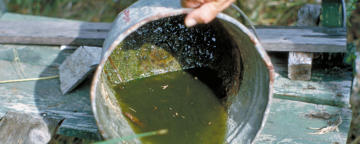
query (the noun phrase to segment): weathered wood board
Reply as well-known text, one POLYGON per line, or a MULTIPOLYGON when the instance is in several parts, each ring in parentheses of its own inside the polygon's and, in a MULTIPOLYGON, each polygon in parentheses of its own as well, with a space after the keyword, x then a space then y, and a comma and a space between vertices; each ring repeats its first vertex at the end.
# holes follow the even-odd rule
MULTIPOLYGON (((0 112, 1 117, 9 110, 37 115, 43 115, 46 117, 51 117, 66 118, 56 133, 59 134, 73 136, 81 138, 89 138, 97 140, 101 139, 92 113, 89 96, 91 77, 80 84, 72 93, 65 95, 62 94, 60 90, 60 83, 58 78, 45 80, 12 83, 0 84, 0 105, 2 105, 0 112)), ((23 67, 28 78, 51 76, 58 75, 58 66, 75 50, 68 50, 60 51, 59 46, 32 46, 10 45, 0 45, 0 63, 1 67, 0 72, 0 81, 5 80, 19 79, 17 72, 17 67, 13 60, 13 49, 16 49, 19 55, 23 67)))
POLYGON ((271 53, 270 56, 276 72, 275 77, 273 97, 278 98, 306 102, 310 103, 328 105, 341 107, 346 108, 350 107, 349 101, 352 78, 352 71, 344 70, 336 72, 329 72, 329 70, 313 67, 312 73, 311 77, 309 81, 293 81, 288 78, 287 65, 287 57, 282 57, 288 54, 275 55, 271 53))
POLYGON ((73 20, 65 19, 50 17, 39 16, 29 15, 14 13, 8 12, 6 12, 2 14, 0 18, 0 21, 40 21, 53 21, 72 22, 76 21, 81 22, 83 21, 73 20))
POLYGON ((59 66, 59 79, 61 83, 60 88, 63 94, 67 94, 68 93, 72 90, 79 84, 89 75, 95 70, 98 65, 100 61, 102 48, 101 47, 97 47, 81 46, 59 66))
POLYGON ((111 23, 95 23, 73 22, 10 22, 0 21, 0 28, 1 34, 0 39, 0 43, 26 44, 33 44, 56 45, 101 45, 106 37, 111 23))
MULTIPOLYGON (((5 13, 0 20, 0 43, 29 44, 60 45, 79 45, 102 46, 104 40, 111 25, 111 23, 91 23, 67 21, 58 22, 61 20, 55 19, 45 20, 41 17, 32 19, 27 17, 22 17, 18 14, 5 13), (23 22, 14 20, 22 19, 24 20, 31 19, 31 21, 23 22)), ((346 28, 333 28, 299 27, 281 27, 275 28, 257 27, 257 31, 263 46, 268 51, 284 51, 319 52, 346 52, 346 28)))
POLYGON ((346 108, 350 107, 349 103, 351 83, 351 78, 349 72, 347 76, 335 75, 329 75, 325 78, 325 71, 313 71, 313 73, 310 81, 293 81, 287 78, 286 72, 282 72, 276 73, 274 87, 274 97, 277 98, 292 100, 301 101, 310 103, 328 105, 341 107, 346 108))
POLYGON ((288 143, 311 144, 326 144, 336 142, 340 144, 346 144, 347 135, 351 119, 351 115, 352 111, 348 109, 322 105, 311 104, 307 103, 288 100, 273 99, 269 115, 264 128, 259 136, 256 140, 255 144, 267 144, 288 143), (328 126, 328 122, 334 122, 338 116, 334 116, 328 120, 324 119, 309 118, 305 115, 311 112, 325 112, 331 114, 341 114, 342 122, 339 126, 339 132, 335 131, 320 135, 308 134, 306 133, 315 133, 317 130, 308 129, 308 127, 319 128, 324 126, 328 126))
MULTIPOLYGON (((350 111, 347 109, 318 105, 321 104, 348 107, 348 103, 349 97, 351 80, 347 73, 343 74, 331 74, 324 78, 324 70, 314 71, 311 80, 307 83, 292 83, 287 77, 287 59, 278 61, 273 61, 277 74, 276 75, 274 91, 274 97, 309 102, 315 104, 310 104, 286 100, 274 99, 271 107, 271 112, 265 127, 258 140, 258 143, 289 143, 293 142, 302 143, 327 143, 335 141, 343 144, 349 128, 347 123, 349 116, 343 116, 343 123, 340 127, 340 134, 336 132, 331 132, 324 135, 306 135, 302 133, 313 132, 317 130, 309 130, 305 127, 317 127, 326 126, 324 120, 310 119, 306 119, 300 114, 325 108, 325 111, 331 113, 339 111, 350 111), (302 90, 311 84, 316 90, 310 89, 302 90), (342 97, 336 97, 338 91, 341 91, 342 97), (290 130, 289 126, 296 127, 290 130), (286 107, 291 107, 288 111, 286 107), (289 130, 286 134, 284 130, 289 130)), ((47 117, 66 118, 56 133, 63 135, 99 140, 101 137, 99 133, 91 110, 89 93, 90 89, 91 78, 88 78, 69 94, 62 95, 59 87, 60 83, 58 79, 0 84, 0 117, 10 110, 20 112, 24 112, 47 117)), ((269 33, 269 30, 273 30, 274 34, 267 36, 269 41, 266 43, 266 37, 261 39, 266 50, 271 51, 295 51, 302 47, 304 51, 311 52, 346 52, 345 40, 346 29, 342 28, 330 28, 298 27, 295 29, 292 27, 257 27, 259 33, 269 33), (307 44, 300 44, 296 43, 299 38, 307 42, 307 44), (341 45, 336 45, 328 42, 335 42, 341 45), (316 38, 318 41, 311 43, 316 38)), ((1 67, 0 72, 0 81, 4 80, 19 79, 16 69, 18 68, 13 61, 14 59, 13 48, 16 48, 28 78, 50 76, 58 75, 58 66, 75 50, 66 50, 60 51, 59 46, 15 45, 0 45, 0 63, 1 67)), ((23 15, 19 14, 6 13, 0 17, 0 21, 71 21, 62 19, 23 15)), ((271 59, 276 60, 276 56, 271 59)))
MULTIPOLYGON (((37 114, 44 114, 48 117, 60 117, 65 119, 57 132, 59 134, 83 138, 100 139, 96 124, 92 114, 90 103, 89 91, 90 91, 91 78, 88 78, 76 88, 70 94, 62 95, 59 87, 60 83, 58 79, 51 79, 47 80, 23 82, 0 84, 0 105, 2 105, 2 109, 0 109, 0 116, 4 115, 7 110, 37 114)), ((62 52, 58 46, 42 46, 4 45, 0 45, 0 64, 2 67, 0 70, 0 80, 20 79, 16 71, 16 66, 13 61, 13 48, 17 50, 20 59, 28 77, 40 77, 58 75, 58 66, 75 50, 63 50, 62 52)), ((348 77, 337 77, 338 81, 333 81, 334 75, 329 80, 326 78, 319 82, 320 78, 314 77, 318 74, 316 70, 313 75, 313 80, 306 83, 299 82, 295 83, 286 78, 286 68, 281 68, 287 65, 274 61, 277 73, 275 81, 274 97, 291 97, 286 95, 290 92, 296 99, 293 100, 310 99, 312 103, 323 103, 333 105, 332 103, 327 101, 332 99, 339 100, 336 105, 343 105, 345 108, 348 103, 348 94, 343 93, 344 97, 340 98, 334 96, 335 92, 331 92, 330 86, 336 86, 342 84, 344 79, 348 79, 348 77), (317 88, 316 90, 301 90, 309 84, 317 88), (284 88, 287 83, 289 86, 284 88)), ((283 105, 277 105, 277 100, 274 100, 271 109, 276 109, 283 105)), ((282 123, 292 124, 292 121, 283 110, 283 116, 290 120, 282 123)), ((339 90, 349 93, 351 87, 344 87, 339 90)), ((294 111, 298 107, 295 104, 294 111)), ((274 113, 270 113, 270 118, 274 113)), ((350 79, 349 84, 345 83, 345 85, 350 85, 350 79)), ((316 104, 307 104, 312 106, 316 104)), ((298 119, 296 116, 293 120, 298 119)), ((272 59, 277 60, 273 56, 272 59)))
POLYGON ((56 118, 43 117, 35 115, 31 115, 23 113, 8 111, 4 117, 0 121, 0 143, 8 143, 31 144, 43 144, 48 143, 55 134, 62 119, 56 118))

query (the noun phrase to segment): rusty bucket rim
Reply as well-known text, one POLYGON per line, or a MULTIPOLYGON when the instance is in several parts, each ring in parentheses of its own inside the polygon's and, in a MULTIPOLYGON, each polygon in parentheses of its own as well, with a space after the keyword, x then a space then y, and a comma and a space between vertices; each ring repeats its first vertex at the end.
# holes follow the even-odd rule
MULTIPOLYGON (((90 92, 90 97, 91 105, 94 116, 95 121, 98 127, 100 133, 103 138, 104 133, 105 134, 103 126, 99 122, 100 120, 97 113, 96 100, 96 88, 100 80, 102 70, 108 58, 119 43, 129 35, 145 24, 152 21, 158 20, 162 18, 181 15, 190 13, 194 9, 182 8, 172 11, 165 12, 160 14, 156 14, 152 16, 146 18, 128 28, 125 32, 119 35, 111 44, 107 50, 103 55, 98 66, 95 71, 91 85, 90 92)), ((238 21, 231 17, 222 13, 217 14, 217 18, 230 22, 239 27, 241 31, 248 35, 252 41, 256 49, 262 58, 269 71, 270 82, 269 85, 269 95, 267 105, 263 117, 261 126, 258 131, 253 140, 252 143, 254 143, 256 138, 258 137, 265 125, 268 115, 270 111, 271 104, 273 97, 273 93, 274 81, 275 73, 274 68, 269 57, 259 41, 250 30, 238 21)))

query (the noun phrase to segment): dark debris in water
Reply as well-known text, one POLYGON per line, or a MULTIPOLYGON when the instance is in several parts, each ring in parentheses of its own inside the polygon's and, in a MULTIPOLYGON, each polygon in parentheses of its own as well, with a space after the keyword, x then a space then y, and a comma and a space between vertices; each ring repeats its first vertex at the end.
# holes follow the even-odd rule
POLYGON ((126 43, 123 44, 122 49, 125 50, 136 50, 144 44, 151 44, 164 49, 168 51, 174 55, 179 58, 179 62, 181 63, 183 68, 190 68, 201 67, 205 64, 209 63, 210 60, 214 60, 214 50, 219 44, 215 42, 218 40, 218 36, 214 29, 213 25, 200 25, 195 27, 187 28, 184 24, 184 16, 179 16, 175 18, 173 17, 163 18, 156 21, 150 22, 146 24, 137 30, 125 39, 126 43))
MULTIPOLYGON (((242 61, 240 52, 234 44, 232 37, 219 20, 215 20, 208 24, 200 24, 193 27, 189 28, 184 25, 184 21, 185 15, 181 15, 161 19, 147 23, 142 26, 125 38, 115 49, 110 56, 114 61, 117 68, 121 76, 125 82, 134 79, 142 78, 163 73, 185 69, 189 69, 203 67, 207 67, 216 71, 219 78, 222 78, 222 84, 228 92, 235 93, 239 89, 243 67, 242 66, 242 61)), ((112 85, 120 83, 114 70, 107 64, 105 64, 104 70, 108 78, 112 85)))

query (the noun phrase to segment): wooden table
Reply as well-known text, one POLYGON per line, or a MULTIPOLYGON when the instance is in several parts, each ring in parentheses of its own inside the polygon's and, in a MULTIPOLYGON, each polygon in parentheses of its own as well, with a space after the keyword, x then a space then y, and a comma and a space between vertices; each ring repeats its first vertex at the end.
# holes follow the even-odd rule
MULTIPOLYGON (((292 81, 287 78, 287 58, 277 54, 269 53, 275 68, 276 74, 274 90, 274 98, 272 102, 270 113, 260 136, 256 139, 256 143, 329 143, 334 142, 345 143, 347 138, 351 117, 351 113, 349 101, 352 77, 351 76, 351 71, 344 71, 336 73, 330 73, 325 77, 327 71, 314 68, 310 81, 292 81), (322 112, 324 111, 331 114, 340 114, 343 121, 339 128, 339 132, 331 132, 321 135, 306 134, 316 132, 316 130, 306 129, 309 127, 319 127, 327 126, 329 121, 333 121, 338 117, 336 116, 328 120, 309 118, 305 115, 311 112, 322 112), (308 89, 308 85, 315 88, 317 89, 308 89)), ((0 84, 0 117, 10 110, 49 117, 65 118, 57 132, 57 134, 97 140, 101 140, 93 115, 90 103, 90 90, 91 76, 83 82, 73 91, 66 95, 62 95, 59 86, 59 79, 53 79, 34 81, 0 84)), ((58 66, 75 50, 61 50, 59 45, 30 45, 0 44, 0 81, 5 80, 20 79, 20 73, 18 67, 14 61, 14 50, 16 50, 27 78, 53 76, 58 75, 58 66)), ((67 20, 9 13, 4 13, 0 18, 0 24, 6 21, 21 21, 74 22, 67 20)), ((332 45, 333 49, 337 52, 344 52, 344 47, 332 45)), ((307 45, 316 47, 317 43, 307 45)), ((309 28, 303 28, 310 32, 313 31, 309 28)), ((284 51, 294 51, 294 49, 285 50, 284 51)), ((266 37, 262 40, 266 43, 266 37)), ((268 29, 279 29, 269 27, 268 29)), ((339 39, 345 39, 345 36, 339 39)))

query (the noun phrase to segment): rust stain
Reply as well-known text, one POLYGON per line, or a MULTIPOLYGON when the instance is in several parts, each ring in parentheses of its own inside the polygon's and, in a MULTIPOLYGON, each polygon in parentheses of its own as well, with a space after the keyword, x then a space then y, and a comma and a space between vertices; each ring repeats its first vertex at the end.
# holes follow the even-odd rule
POLYGON ((129 11, 130 10, 125 10, 124 13, 124 17, 123 18, 126 22, 130 22, 129 11))
POLYGON ((253 43, 253 44, 257 45, 256 44, 255 38, 251 35, 248 35, 251 40, 253 43))
MULTIPOLYGON (((274 81, 275 77, 274 79, 275 74, 274 73, 274 69, 273 65, 268 65, 268 67, 270 74, 270 81, 272 84, 275 80, 274 81)), ((267 60, 269 60, 268 58, 267 60)))
POLYGON ((108 58, 111 64, 115 70, 120 81, 120 82, 124 82, 123 81, 118 70, 117 69, 113 61, 110 56, 108 58))

